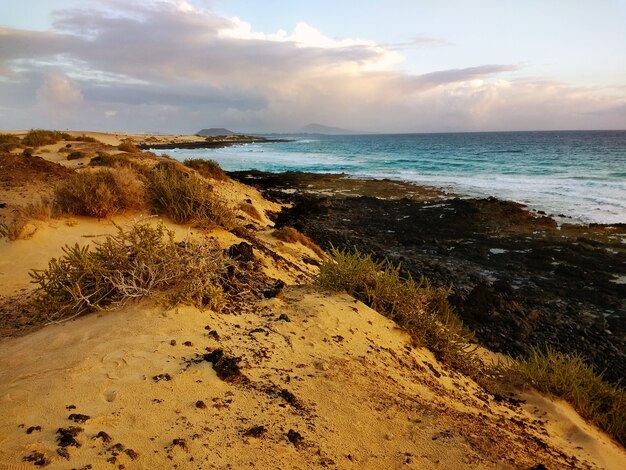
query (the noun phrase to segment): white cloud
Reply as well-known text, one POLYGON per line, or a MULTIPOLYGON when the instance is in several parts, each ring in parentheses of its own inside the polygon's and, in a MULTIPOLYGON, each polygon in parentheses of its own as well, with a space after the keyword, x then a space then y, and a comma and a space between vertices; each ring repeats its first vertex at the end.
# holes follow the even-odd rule
POLYGON ((37 99, 39 104, 45 109, 51 112, 63 112, 63 111, 81 104, 83 101, 83 96, 81 91, 77 84, 64 75, 57 73, 50 73, 45 77, 45 81, 37 91, 37 99))
MULTIPOLYGON (((403 58, 393 47, 357 38, 332 38, 307 23, 297 23, 290 34, 282 29, 272 33, 255 32, 251 24, 236 18, 224 18, 185 1, 133 2, 128 5, 123 0, 106 0, 107 11, 70 10, 58 12, 55 30, 44 32, 27 31, 0 27, 0 102, 29 117, 27 105, 38 103, 51 111, 72 108, 74 119, 98 129, 114 124, 134 130, 194 131, 202 127, 219 127, 232 123, 246 127, 240 130, 293 130, 313 120, 341 127, 403 132, 422 131, 569 127, 580 128, 626 127, 623 112, 603 112, 610 109, 622 109, 626 102, 625 91, 585 88, 543 80, 522 80, 524 70, 513 64, 485 64, 413 75, 397 69, 403 58)), ((442 46, 446 40, 420 37, 412 43, 442 46)), ((4 116, 0 118, 0 127, 16 127, 4 116)))

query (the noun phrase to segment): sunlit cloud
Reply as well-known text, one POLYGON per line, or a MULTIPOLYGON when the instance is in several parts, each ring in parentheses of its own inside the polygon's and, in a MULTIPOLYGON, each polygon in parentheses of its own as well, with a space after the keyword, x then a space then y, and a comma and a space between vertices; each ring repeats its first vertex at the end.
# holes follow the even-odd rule
MULTIPOLYGON (((368 39, 331 37, 304 21, 293 26, 291 31, 260 32, 243 19, 223 17, 182 0, 143 2, 105 0, 103 8, 56 11, 53 30, 42 32, 0 27, 0 97, 4 107, 15 111, 0 115, 0 128, 12 128, 46 124, 31 123, 35 107, 73 109, 71 118, 94 128, 191 132, 206 126, 231 126, 244 131, 293 131, 313 120, 340 127, 391 132, 540 128, 597 128, 626 127, 623 110, 626 105, 625 91, 581 87, 545 79, 525 79, 521 64, 477 64, 471 67, 435 70, 419 75, 402 72, 402 45, 382 45, 368 39)), ((404 44, 422 47, 452 46, 445 39, 417 36, 404 44)), ((59 115, 55 119, 69 125, 69 116, 59 115)))

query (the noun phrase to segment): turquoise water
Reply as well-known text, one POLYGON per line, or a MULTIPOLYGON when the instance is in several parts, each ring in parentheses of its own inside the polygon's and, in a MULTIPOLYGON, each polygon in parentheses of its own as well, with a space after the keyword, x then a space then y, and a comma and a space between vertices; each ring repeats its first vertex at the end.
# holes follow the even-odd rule
POLYGON ((462 196, 494 196, 523 203, 536 210, 542 210, 554 216, 566 216, 577 222, 626 223, 626 131, 570 131, 566 132, 527 132, 331 136, 316 135, 287 136, 292 142, 241 145, 219 149, 176 149, 167 152, 176 159, 197 158, 214 159, 227 171, 255 169, 276 172, 294 170, 323 173, 346 173, 350 175, 401 180, 440 187, 462 196))

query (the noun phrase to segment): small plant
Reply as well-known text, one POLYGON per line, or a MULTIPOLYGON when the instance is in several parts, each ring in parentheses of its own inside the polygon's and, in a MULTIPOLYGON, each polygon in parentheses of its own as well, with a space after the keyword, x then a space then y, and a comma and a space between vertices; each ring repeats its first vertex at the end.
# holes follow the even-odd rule
POLYGON ((534 348, 528 356, 509 361, 506 365, 500 367, 500 373, 505 376, 518 376, 538 390, 549 393, 562 398, 571 403, 580 415, 596 424, 617 439, 622 445, 626 445, 626 391, 622 388, 615 386, 603 381, 602 376, 595 373, 593 369, 585 363, 584 358, 579 355, 568 355, 554 350, 549 347, 544 351, 534 348))
POLYGON ((319 285, 338 291, 345 291, 394 321, 408 332, 415 343, 427 347, 440 359, 472 377, 477 377, 481 374, 482 364, 471 348, 469 342, 471 333, 453 313, 447 301, 448 290, 440 288, 433 288, 424 278, 418 283, 409 276, 402 278, 399 266, 395 266, 387 260, 375 261, 369 255, 332 248, 330 258, 321 265, 318 280, 319 285))
POLYGON ((104 152, 98 152, 97 156, 91 159, 89 164, 92 166, 96 166, 118 168, 126 167, 136 171, 138 174, 143 175, 147 174, 148 170, 147 166, 140 163, 135 159, 127 154, 123 153, 119 154, 111 155, 104 152))
POLYGON ((217 162, 212 160, 194 159, 188 159, 184 161, 184 165, 196 171, 204 177, 220 181, 224 181, 229 179, 224 171, 217 162))
POLYGON ((261 214, 257 208, 252 204, 247 202, 243 202, 245 203, 241 203, 238 207, 241 211, 247 214, 257 221, 262 221, 263 219, 262 215, 261 214))
POLYGON ((314 242, 308 237, 291 227, 283 227, 275 231, 271 234, 276 238, 280 240, 284 241, 288 243, 299 243, 305 246, 313 251, 317 256, 321 258, 325 258, 325 254, 323 250, 314 242))
MULTIPOLYGON (((93 137, 84 135, 83 135, 73 138, 73 140, 81 142, 94 143, 99 143, 99 141, 93 137)), ((69 140, 71 139, 67 139, 65 140, 69 140)))
POLYGON ((90 155, 83 151, 72 151, 72 152, 68 154, 66 158, 70 161, 89 157, 89 156, 90 155))
POLYGON ((102 218, 123 210, 140 209, 144 207, 145 193, 144 185, 140 180, 135 172, 127 168, 103 168, 99 169, 88 170, 77 173, 67 180, 61 183, 55 188, 54 197, 54 205, 62 213, 77 215, 92 216, 102 218))
POLYGON ((9 152, 14 149, 20 146, 20 140, 17 136, 10 134, 0 134, 0 151, 4 151, 9 152))
POLYGON ((204 227, 219 226, 229 229, 233 227, 235 222, 234 211, 226 206, 214 195, 210 186, 201 178, 187 171, 185 167, 175 162, 160 162, 152 170, 148 176, 150 194, 154 207, 160 212, 165 214, 177 223, 195 223, 204 227))
POLYGON ((123 141, 118 145, 118 149, 121 151, 129 153, 139 153, 140 149, 129 139, 123 141))
POLYGON ((179 302, 192 303, 200 308, 209 307, 219 311, 223 306, 227 297, 220 285, 226 268, 220 250, 208 246, 175 242, 173 231, 169 231, 162 225, 139 224, 126 231, 118 227, 118 233, 91 247, 77 245, 64 247, 63 257, 51 259, 46 270, 33 270, 30 274, 34 283, 38 284, 34 305, 39 312, 52 320, 68 318, 114 305, 121 305, 131 299, 149 296, 158 291, 173 290, 171 298, 179 302))

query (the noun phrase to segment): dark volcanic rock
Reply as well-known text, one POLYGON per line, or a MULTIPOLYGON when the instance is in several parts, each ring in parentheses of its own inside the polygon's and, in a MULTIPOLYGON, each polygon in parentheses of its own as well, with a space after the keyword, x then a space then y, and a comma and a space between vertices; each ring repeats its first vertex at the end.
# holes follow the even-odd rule
POLYGON ((255 186, 265 194, 293 204, 275 217, 276 225, 294 227, 313 239, 324 248, 357 248, 378 258, 388 258, 416 278, 426 275, 435 285, 452 286, 451 302, 459 316, 474 330, 479 342, 496 351, 516 355, 528 352, 531 347, 550 345, 558 351, 583 354, 597 371, 605 371, 607 380, 616 381, 626 377, 626 285, 615 282, 616 277, 626 276, 626 225, 558 225, 548 216, 534 214, 522 205, 493 198, 479 199, 464 199, 426 193, 382 181, 368 189, 368 196, 327 196, 328 190, 337 191, 339 184, 354 185, 350 180, 300 173, 272 174, 244 172, 230 175, 255 186), (325 190, 324 195, 310 193, 310 183, 319 191, 325 190))
POLYGON ((253 249, 252 245, 246 242, 241 242, 238 244, 233 245, 228 248, 228 255, 232 258, 244 262, 249 262, 254 260, 254 256, 253 249))

